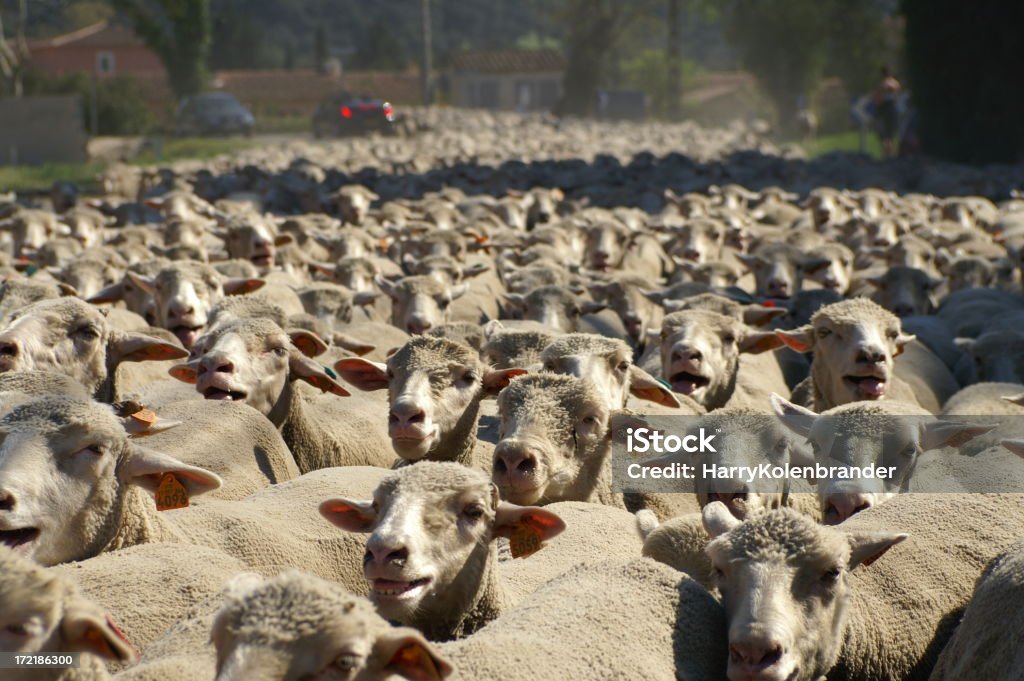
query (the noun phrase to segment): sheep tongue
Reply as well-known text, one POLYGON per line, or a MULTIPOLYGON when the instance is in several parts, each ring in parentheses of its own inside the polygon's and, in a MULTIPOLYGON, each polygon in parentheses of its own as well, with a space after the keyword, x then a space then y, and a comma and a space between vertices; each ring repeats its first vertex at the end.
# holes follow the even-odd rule
POLYGON ((873 397, 881 397, 885 391, 885 382, 880 379, 871 377, 866 377, 858 380, 858 386, 863 394, 873 397))
POLYGON ((698 386, 696 381, 683 379, 677 379, 672 382, 672 388, 675 392, 688 395, 692 394, 698 386))

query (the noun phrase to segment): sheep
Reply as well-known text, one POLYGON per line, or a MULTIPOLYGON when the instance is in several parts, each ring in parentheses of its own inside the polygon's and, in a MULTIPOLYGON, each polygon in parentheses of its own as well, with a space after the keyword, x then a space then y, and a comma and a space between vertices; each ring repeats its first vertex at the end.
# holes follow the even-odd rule
POLYGON ((806 278, 819 284, 826 289, 844 296, 849 290, 853 276, 854 260, 854 254, 849 248, 840 243, 829 243, 809 250, 800 264, 800 270, 806 278))
POLYGON ((146 533, 152 512, 146 513, 142 488, 156 493, 163 476, 170 473, 177 481, 176 489, 188 497, 220 488, 222 480, 211 472, 179 462, 170 456, 147 449, 128 440, 122 426, 109 407, 71 396, 53 395, 30 400, 14 407, 0 418, 0 496, 7 501, 0 508, 0 542, 42 564, 52 565, 93 555, 120 542, 133 533, 146 533), (60 464, 64 456, 82 463, 72 469, 60 464), (129 516, 125 525, 109 521, 112 516, 123 522, 129 516))
POLYGON ((522 507, 502 502, 486 474, 454 463, 425 462, 396 471, 381 481, 370 501, 335 498, 322 503, 319 510, 331 522, 348 531, 369 533, 364 562, 365 576, 372 586, 370 597, 381 614, 393 621, 418 628, 434 641, 471 635, 507 607, 498 570, 496 537, 514 538, 523 533, 541 543, 563 532, 566 523, 552 511, 534 507, 522 507))
POLYGON ((330 375, 327 369, 302 354, 296 345, 318 343, 318 339, 305 332, 294 330, 289 334, 268 319, 242 319, 224 321, 197 340, 190 361, 172 368, 170 372, 174 378, 194 385, 197 392, 207 399, 244 402, 269 419, 278 430, 291 452, 300 471, 305 472, 333 465, 370 465, 389 466, 393 461, 380 428, 375 427, 373 415, 380 406, 363 401, 340 403, 335 398, 348 396, 349 392, 330 375), (297 385, 300 380, 333 395, 317 400, 305 400, 297 385))
POLYGON ((486 338, 484 330, 478 324, 462 321, 445 323, 430 330, 426 335, 437 338, 444 338, 461 343, 479 352, 483 346, 486 338))
POLYGON ((789 298, 801 290, 803 277, 800 267, 805 256, 798 249, 785 243, 776 242, 762 246, 750 254, 740 253, 736 255, 754 276, 756 293, 771 298, 789 298))
POLYGON ((486 340, 480 350, 482 359, 496 368, 529 367, 540 364, 541 352, 558 336, 550 331, 540 328, 536 329, 508 328, 500 321, 493 320, 485 325, 483 330, 486 340))
POLYGON ((56 284, 33 280, 12 279, 5 281, 0 281, 0 324, 12 313, 37 301, 77 295, 77 291, 68 285, 60 283, 56 284))
POLYGON ((499 394, 500 438, 495 447, 492 462, 492 479, 505 499, 518 504, 546 504, 558 501, 583 501, 630 509, 647 508, 663 518, 694 511, 697 507, 689 495, 627 494, 612 492, 612 435, 635 420, 628 412, 609 409, 607 399, 591 382, 572 376, 553 374, 536 374, 515 379, 499 394))
POLYGON ((1019 635, 1024 629, 1024 545, 1019 544, 992 561, 981 575, 953 636, 943 649, 929 679, 931 681, 965 681, 982 678, 991 681, 1011 681, 1020 677, 1024 664, 1024 655, 1019 645, 1019 635))
POLYGON ((109 678, 102 661, 130 662, 136 659, 135 650, 108 614, 97 605, 83 597, 72 582, 49 572, 4 547, 0 547, 0 625, 0 648, 9 653, 28 655, 71 653, 82 653, 79 667, 74 669, 37 669, 23 667, 5 670, 4 677, 10 681, 103 681, 109 678))
POLYGON ((913 267, 893 266, 888 268, 883 275, 865 278, 876 289, 874 297, 875 301, 901 318, 916 315, 927 315, 934 312, 934 305, 929 295, 939 286, 944 283, 945 279, 934 279, 925 272, 913 267))
POLYGON ((426 336, 416 336, 409 340, 382 364, 359 358, 340 359, 334 368, 346 381, 363 391, 389 390, 389 406, 387 425, 393 451, 405 461, 454 461, 473 466, 480 406, 484 397, 497 394, 512 377, 526 373, 522 368, 489 369, 469 347, 454 341, 426 336))
POLYGON ((844 404, 861 400, 891 399, 911 403, 917 403, 911 388, 892 374, 894 360, 915 337, 902 333, 898 318, 875 303, 864 298, 853 298, 821 307, 812 317, 810 324, 789 331, 777 330, 776 334, 785 345, 798 352, 814 352, 809 377, 793 390, 793 400, 803 406, 822 411, 844 404))
MULTIPOLYGON (((741 399, 760 402, 759 394, 764 392, 757 383, 743 384, 743 391, 738 391, 741 353, 760 353, 780 347, 782 343, 773 332, 754 331, 734 318, 703 309, 694 309, 670 313, 665 317, 660 334, 661 376, 669 382, 673 391, 691 397, 709 411, 726 405, 737 394, 742 395, 741 399)), ((785 390, 783 382, 779 389, 785 390)))
POLYGON ((452 285, 430 276, 417 276, 405 277, 393 283, 379 275, 375 280, 378 287, 392 299, 391 324, 413 335, 423 334, 435 326, 449 321, 449 307, 453 300, 465 294, 468 289, 468 284, 452 285))
POLYGON ((628 561, 604 561, 578 567, 544 586, 529 599, 480 632, 455 642, 430 644, 412 629, 389 626, 365 601, 334 585, 294 571, 263 580, 241 575, 226 586, 220 610, 208 606, 170 631, 160 650, 169 656, 125 672, 125 681, 164 681, 184 672, 207 677, 216 670, 218 681, 291 681, 333 666, 352 671, 354 678, 398 677, 423 680, 500 678, 512 681, 542 678, 627 678, 641 674, 644 678, 694 680, 724 676, 725 623, 721 608, 703 588, 668 567, 644 559, 628 561), (629 630, 645 643, 640 651, 630 638, 615 637, 565 656, 565 652, 594 621, 605 623, 609 631, 629 630), (212 640, 216 654, 204 649, 197 661, 195 650, 212 640))
POLYGON ((1024 511, 1013 495, 912 495, 900 495, 835 527, 822 526, 790 509, 773 510, 739 522, 717 501, 704 509, 704 524, 713 539, 707 548, 729 623, 729 679, 737 681, 757 672, 761 677, 805 681, 823 678, 858 680, 925 679, 955 627, 955 615, 966 603, 972 586, 987 562, 1017 541, 1024 511), (870 570, 855 570, 860 565, 873 565, 870 570))
POLYGON ((972 363, 972 376, 977 381, 1019 383, 1024 382, 1024 333, 1014 330, 1001 330, 984 333, 976 338, 955 338, 956 347, 968 355, 972 363))
POLYGON ((933 450, 959 446, 993 429, 994 425, 956 422, 938 419, 916 405, 894 401, 864 401, 841 405, 818 414, 773 394, 770 401, 776 414, 791 431, 807 439, 814 453, 814 460, 822 466, 865 467, 870 465, 888 470, 886 478, 862 479, 819 479, 815 484, 825 524, 839 524, 855 514, 890 499, 900 491, 907 491, 915 481, 923 491, 927 491, 929 477, 922 471, 915 473, 920 462, 934 466, 941 465, 946 457, 924 454, 933 450))
POLYGON ((247 213, 239 216, 226 216, 222 229, 214 230, 213 234, 224 241, 225 248, 230 258, 237 258, 252 262, 264 275, 274 266, 277 247, 292 243, 293 237, 289 234, 276 234, 276 228, 272 221, 257 214, 247 213))
POLYGON ((100 401, 110 402, 122 399, 121 389, 116 380, 116 369, 123 362, 158 361, 179 359, 187 356, 187 352, 177 345, 148 335, 111 329, 104 313, 76 298, 60 298, 40 301, 26 306, 8 318, 6 328, 0 329, 0 372, 26 370, 54 371, 66 374, 80 383, 100 401))
POLYGON ((264 286, 263 279, 227 279, 211 267, 202 263, 179 261, 166 267, 152 277, 130 271, 126 275, 138 287, 153 296, 155 325, 171 330, 186 348, 190 348, 205 328, 210 308, 225 296, 250 292, 264 286))
POLYGON ((520 311, 522 319, 534 321, 557 332, 566 333, 580 330, 580 319, 583 314, 596 311, 604 306, 600 304, 580 304, 576 293, 564 286, 556 285, 549 285, 533 289, 524 294, 508 293, 505 297, 506 305, 520 311))

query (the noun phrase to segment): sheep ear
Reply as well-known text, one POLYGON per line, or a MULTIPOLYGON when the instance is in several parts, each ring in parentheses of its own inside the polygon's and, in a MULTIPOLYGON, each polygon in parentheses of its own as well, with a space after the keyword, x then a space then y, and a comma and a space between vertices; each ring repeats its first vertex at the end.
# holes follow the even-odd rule
POLYGON ((815 412, 786 400, 776 393, 771 393, 769 401, 773 411, 782 421, 785 426, 795 433, 804 437, 808 436, 814 423, 818 416, 815 412))
POLYGON ((109 303, 119 301, 123 299, 123 284, 119 282, 103 289, 87 299, 86 302, 93 304, 109 303))
POLYGON ((1024 406, 1024 393, 1017 393, 1019 394, 1008 396, 1002 396, 1001 399, 1010 403, 1015 404, 1019 406, 1024 406))
POLYGON ((398 291, 395 285, 395 283, 379 274, 374 277, 374 284, 386 295, 394 300, 398 300, 398 291))
POLYGON ((172 377, 182 382, 195 385, 197 381, 197 366, 191 363, 186 363, 173 366, 168 370, 168 374, 172 377))
POLYGON ((122 362, 160 361, 187 358, 189 353, 181 347, 154 337, 134 332, 114 332, 109 335, 107 346, 108 355, 115 364, 122 362))
POLYGON ((907 534, 903 533, 881 532, 858 532, 856 533, 848 533, 847 538, 851 548, 851 552, 848 567, 851 571, 859 565, 869 566, 879 558, 892 547, 908 538, 907 534))
POLYGON ((315 357, 325 352, 328 348, 327 344, 315 333, 304 329, 289 329, 288 333, 292 342, 295 346, 304 355, 308 357, 315 357))
POLYGON ((1020 456, 1024 457, 1024 439, 1002 439, 1000 442, 1006 449, 1020 456))
POLYGON ((781 347, 783 345, 783 341, 779 335, 773 331, 749 331, 744 333, 739 342, 738 348, 741 353, 745 353, 758 354, 781 347))
POLYGON ((864 277, 864 281, 865 281, 874 287, 881 290, 885 288, 885 283, 883 275, 873 275, 864 277))
POLYGON ((372 531, 377 520, 377 514, 373 507, 373 501, 359 501, 343 498, 336 498, 322 502, 319 507, 320 514, 333 524, 347 531, 365 533, 372 531))
POLYGON ((485 339, 489 340, 498 333, 505 330, 505 326, 498 320, 490 320, 483 326, 483 334, 485 339))
POLYGON ((383 294, 377 291, 362 291, 357 293, 353 297, 353 304, 361 307, 371 305, 383 294))
POLYGON ((722 502, 718 501, 714 501, 705 506, 702 511, 702 521, 705 530, 712 539, 719 537, 731 531, 740 525, 741 521, 734 516, 722 502))
POLYGON ((767 264, 761 257, 743 253, 737 253, 736 256, 745 267, 750 271, 752 271, 758 267, 767 264))
POLYGON ((507 386, 512 378, 522 375, 526 375, 528 370, 520 368, 510 368, 512 369, 496 370, 487 371, 483 377, 483 386, 485 394, 490 395, 495 395, 507 386))
POLYGON ((96 606, 75 600, 66 607, 61 622, 62 636, 70 652, 87 652, 107 660, 122 662, 131 662, 137 659, 137 653, 109 615, 101 612, 96 606))
POLYGON ((657 304, 661 305, 665 299, 665 292, 658 290, 660 291, 641 290, 641 294, 649 300, 657 304))
POLYGON ((375 641, 373 655, 382 661, 384 671, 412 681, 442 681, 452 673, 452 667, 419 632, 409 628, 400 627, 383 632, 375 641))
POLYGON ((381 390, 388 388, 387 365, 382 363, 359 358, 344 358, 335 363, 334 368, 342 378, 360 390, 367 391, 381 390))
POLYGON ((635 397, 662 405, 667 407, 680 408, 682 405, 672 392, 649 373, 634 364, 630 369, 630 393, 635 397))
POLYGON ((769 307, 755 304, 744 307, 743 312, 743 319, 746 324, 753 326, 760 327, 765 325, 777 318, 787 314, 787 309, 782 307, 769 307))
POLYGON ((953 447, 957 448, 969 441, 994 429, 996 425, 983 425, 967 424, 937 420, 921 424, 920 444, 924 451, 946 447, 953 447))
POLYGON ((475 263, 462 269, 462 276, 465 278, 471 278, 482 274, 490 269, 490 265, 480 262, 482 263, 475 263))
POLYGON ((263 279, 253 278, 248 278, 236 279, 232 278, 224 281, 222 286, 226 295, 239 295, 249 293, 263 287, 266 283, 263 279))
POLYGON ((599 312, 607 307, 607 303, 602 302, 587 301, 581 307, 581 314, 593 314, 599 312))
POLYGON ((809 352, 813 348, 814 329, 812 325, 806 325, 790 331, 776 330, 775 333, 786 346, 795 351, 801 353, 809 352))
POLYGON ((127 461, 122 467, 120 475, 124 481, 137 485, 151 492, 155 492, 164 475, 170 473, 184 486, 189 496, 195 496, 218 489, 223 485, 222 479, 214 473, 205 469, 186 464, 167 454, 137 445, 132 445, 127 461))
POLYGON ((975 339, 968 337, 958 337, 954 339, 954 343, 958 349, 966 353, 970 353, 975 343, 975 339))
POLYGON ((294 243, 294 235, 285 233, 277 235, 274 239, 274 245, 278 247, 285 246, 294 243))
POLYGON ((466 293, 467 293, 469 288, 468 284, 463 283, 453 287, 450 289, 451 299, 453 300, 457 299, 461 297, 466 293))
POLYGON ((127 271, 126 274, 129 280, 139 288, 149 294, 153 294, 155 290, 155 282, 153 278, 136 273, 137 272, 127 271))
POLYGON ((540 541, 546 541, 556 536, 566 529, 564 521, 556 514, 543 508, 531 506, 520 506, 506 502, 499 502, 497 507, 493 535, 509 538, 522 527, 526 527, 535 534, 540 541))
POLYGON ((303 380, 324 392, 329 392, 342 397, 346 397, 351 394, 336 381, 334 376, 328 373, 329 370, 312 360, 296 352, 292 352, 289 357, 289 380, 303 380))
POLYGON ((822 257, 809 257, 802 262, 800 266, 804 273, 809 274, 813 274, 825 268, 831 263, 830 259, 822 257))
POLYGON ((376 346, 365 343, 346 334, 337 331, 332 338, 334 345, 359 355, 365 355, 374 350, 376 346))
POLYGON ((894 357, 898 356, 904 352, 906 345, 916 339, 916 335, 910 334, 900 333, 894 341, 896 348, 894 353, 894 357))

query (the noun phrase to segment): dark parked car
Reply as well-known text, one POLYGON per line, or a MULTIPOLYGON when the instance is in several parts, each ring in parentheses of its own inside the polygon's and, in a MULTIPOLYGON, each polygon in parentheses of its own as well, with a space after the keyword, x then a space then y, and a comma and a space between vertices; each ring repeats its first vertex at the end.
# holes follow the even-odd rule
POLYGON ((184 135, 233 134, 237 133, 248 135, 252 133, 255 120, 251 112, 232 95, 224 92, 208 92, 185 98, 181 101, 176 116, 176 134, 184 135))
POLYGON ((313 135, 318 138, 323 137, 353 135, 375 132, 392 133, 395 117, 394 108, 390 103, 365 97, 353 97, 346 92, 326 98, 319 104, 313 116, 312 123, 313 135))

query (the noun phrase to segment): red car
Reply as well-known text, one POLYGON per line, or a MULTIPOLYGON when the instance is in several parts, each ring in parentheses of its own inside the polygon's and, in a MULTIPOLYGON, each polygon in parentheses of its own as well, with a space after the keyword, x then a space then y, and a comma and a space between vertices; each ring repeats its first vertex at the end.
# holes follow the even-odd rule
POLYGON ((387 134, 392 133, 395 114, 393 106, 385 101, 352 97, 346 92, 326 99, 319 104, 312 118, 313 135, 318 138, 354 135, 376 132, 387 134))

